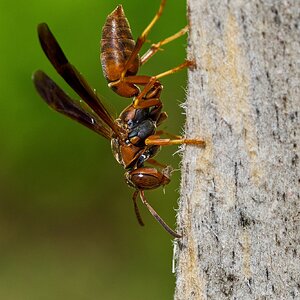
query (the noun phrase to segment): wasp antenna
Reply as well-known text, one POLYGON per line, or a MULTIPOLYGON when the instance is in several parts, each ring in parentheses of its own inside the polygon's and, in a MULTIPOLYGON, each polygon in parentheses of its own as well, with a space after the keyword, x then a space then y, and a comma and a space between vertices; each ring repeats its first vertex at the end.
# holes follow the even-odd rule
POLYGON ((182 236, 171 229, 165 222, 158 214, 153 208, 147 201, 145 197, 144 192, 142 189, 140 192, 140 197, 143 203, 147 208, 149 211, 153 216, 162 226, 169 234, 176 238, 181 238, 182 236))
POLYGON ((139 209, 137 203, 137 196, 139 195, 139 191, 137 191, 139 190, 135 191, 132 198, 134 203, 134 209, 138 222, 141 226, 144 226, 144 223, 140 214, 139 209))

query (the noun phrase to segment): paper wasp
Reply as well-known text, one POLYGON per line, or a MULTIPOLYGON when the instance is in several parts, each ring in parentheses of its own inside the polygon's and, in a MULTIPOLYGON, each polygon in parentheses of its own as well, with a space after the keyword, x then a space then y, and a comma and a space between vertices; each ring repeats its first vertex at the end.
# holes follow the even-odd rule
POLYGON ((48 26, 44 23, 38 25, 38 36, 44 52, 55 69, 82 100, 78 101, 71 98, 53 81, 42 71, 35 71, 33 78, 36 89, 45 102, 55 110, 75 120, 111 141, 112 151, 116 159, 126 170, 125 177, 127 184, 135 189, 133 196, 135 212, 140 225, 144 225, 137 206, 137 198, 139 194, 143 203, 154 217, 168 233, 177 238, 182 237, 169 227, 146 200, 144 191, 166 185, 170 182, 170 168, 152 159, 163 145, 188 144, 201 146, 205 145, 204 141, 195 139, 184 139, 178 136, 174 138, 161 138, 160 134, 165 132, 155 130, 167 117, 166 113, 162 111, 162 104, 160 97, 162 86, 158 79, 190 65, 189 60, 177 67, 155 76, 136 75, 140 66, 147 61, 158 51, 159 47, 186 33, 187 28, 152 46, 140 59, 139 52, 150 30, 162 13, 166 0, 162 0, 158 11, 154 18, 135 43, 133 39, 130 28, 121 5, 120 5, 109 15, 103 28, 101 44, 101 61, 104 74, 110 86, 115 92, 124 97, 133 98, 132 103, 123 110, 118 119, 114 120, 95 92, 73 65, 69 62, 48 26), (161 169, 145 166, 145 162, 161 169), (143 86, 142 91, 137 86, 143 86))

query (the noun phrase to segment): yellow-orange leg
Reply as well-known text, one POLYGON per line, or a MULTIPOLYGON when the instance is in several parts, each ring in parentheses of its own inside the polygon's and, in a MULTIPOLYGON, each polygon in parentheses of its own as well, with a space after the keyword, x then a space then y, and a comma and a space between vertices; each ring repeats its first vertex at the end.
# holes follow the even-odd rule
POLYGON ((186 60, 185 61, 185 62, 179 65, 178 66, 166 71, 155 76, 157 80, 161 78, 175 73, 185 68, 192 67, 196 66, 194 61, 186 60))
POLYGON ((196 139, 187 139, 183 138, 175 139, 164 139, 159 137, 161 136, 151 135, 153 136, 149 136, 145 141, 145 144, 148 145, 166 146, 171 145, 179 145, 184 144, 195 145, 201 147, 205 147, 205 141, 196 139))
POLYGON ((176 39, 180 37, 185 34, 188 30, 188 25, 173 35, 165 39, 164 39, 157 43, 151 45, 151 46, 147 52, 141 57, 141 62, 140 60, 141 65, 142 65, 147 62, 150 58, 160 50, 162 50, 161 47, 166 44, 167 44, 176 39))
MULTIPOLYGON (((159 74, 155 76, 150 77, 150 79, 143 89, 135 99, 133 104, 135 109, 136 108, 144 108, 149 107, 154 105, 149 105, 148 100, 149 99, 143 99, 151 89, 155 83, 157 81, 161 78, 175 73, 187 67, 194 66, 194 62, 192 61, 186 60, 185 62, 176 67, 159 74)), ((131 78, 134 77, 139 77, 137 76, 131 76, 131 78)), ((124 79, 126 82, 128 77, 124 79)))
POLYGON ((126 73, 128 69, 133 62, 137 56, 143 45, 144 44, 149 33, 152 28, 158 20, 162 14, 164 8, 166 3, 166 0, 162 0, 160 4, 160 6, 156 14, 150 23, 145 29, 142 34, 138 38, 134 48, 129 58, 124 67, 124 69, 121 75, 121 82, 125 77, 126 73))

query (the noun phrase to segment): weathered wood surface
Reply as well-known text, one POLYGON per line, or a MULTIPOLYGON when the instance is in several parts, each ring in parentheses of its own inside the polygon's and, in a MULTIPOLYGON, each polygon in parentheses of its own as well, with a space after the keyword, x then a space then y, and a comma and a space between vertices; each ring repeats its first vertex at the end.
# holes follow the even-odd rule
POLYGON ((197 69, 190 71, 186 104, 186 136, 204 138, 208 144, 205 150, 190 146, 186 147, 183 155, 181 195, 178 216, 178 231, 185 235, 176 245, 176 300, 195 299, 300 299, 300 263, 299 134, 300 76, 300 0, 274 1, 266 0, 238 1, 240 0, 224 1, 188 0, 190 30, 188 56, 196 61, 197 69))

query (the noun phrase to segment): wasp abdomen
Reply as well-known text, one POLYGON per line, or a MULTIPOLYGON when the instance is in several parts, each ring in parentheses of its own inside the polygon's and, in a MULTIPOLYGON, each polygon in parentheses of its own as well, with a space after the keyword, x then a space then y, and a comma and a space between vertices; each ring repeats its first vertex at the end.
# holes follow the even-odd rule
MULTIPOLYGON (((106 79, 110 82, 117 81, 120 77, 125 65, 135 46, 135 42, 133 39, 131 30, 127 19, 124 13, 123 9, 120 4, 107 18, 102 30, 101 49, 101 62, 104 75, 106 79)), ((139 66, 139 57, 137 56, 133 63, 129 67, 126 73, 127 76, 134 75, 137 73, 139 66)))

